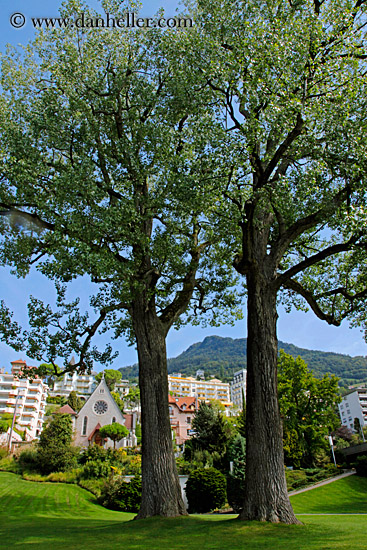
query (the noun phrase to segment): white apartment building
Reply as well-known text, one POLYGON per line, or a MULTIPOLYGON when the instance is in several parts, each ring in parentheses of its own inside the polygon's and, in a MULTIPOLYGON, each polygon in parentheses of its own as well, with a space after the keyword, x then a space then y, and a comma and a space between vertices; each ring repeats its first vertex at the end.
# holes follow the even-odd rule
POLYGON ((227 408, 231 406, 230 397, 230 389, 229 384, 214 378, 209 380, 198 380, 192 377, 183 377, 180 373, 176 373, 168 376, 168 381, 169 389, 176 397, 197 397, 199 401, 208 401, 215 399, 221 402, 227 408))
POLYGON ((234 373, 233 379, 231 383, 231 400, 235 406, 242 410, 244 405, 243 402, 243 395, 246 401, 246 383, 247 369, 242 369, 234 373))
POLYGON ((71 391, 75 391, 78 395, 87 399, 93 392, 97 386, 95 378, 96 373, 86 374, 79 374, 75 372, 69 372, 71 373, 66 373, 61 377, 55 381, 53 390, 50 393, 51 396, 57 396, 68 397, 71 391))
POLYGON ((12 367, 11 374, 5 372, 4 368, 0 369, 0 413, 6 413, 15 414, 15 427, 20 431, 25 431, 25 439, 29 441, 35 439, 41 432, 43 428, 46 404, 46 400, 49 388, 39 377, 32 380, 26 378, 22 378, 22 368, 27 366, 25 361, 21 360, 11 362, 12 367))
POLYGON ((354 419, 358 418, 362 427, 367 424, 367 388, 361 388, 363 387, 355 389, 343 397, 341 403, 338 405, 341 421, 343 425, 354 431, 354 419))

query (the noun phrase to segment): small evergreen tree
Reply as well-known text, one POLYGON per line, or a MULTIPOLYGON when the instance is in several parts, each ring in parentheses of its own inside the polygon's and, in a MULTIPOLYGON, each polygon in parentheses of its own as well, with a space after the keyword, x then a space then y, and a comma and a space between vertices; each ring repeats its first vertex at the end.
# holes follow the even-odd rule
POLYGON ((40 439, 37 448, 37 460, 41 473, 47 474, 52 472, 63 471, 73 467, 76 462, 76 449, 71 447, 72 435, 72 422, 70 416, 66 414, 56 414, 50 423, 43 430, 40 435, 40 439))

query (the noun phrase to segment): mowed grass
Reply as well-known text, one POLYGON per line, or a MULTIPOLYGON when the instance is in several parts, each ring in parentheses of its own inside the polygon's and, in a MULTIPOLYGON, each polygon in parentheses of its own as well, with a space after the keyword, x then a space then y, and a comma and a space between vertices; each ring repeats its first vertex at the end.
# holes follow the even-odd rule
MULTIPOLYGON (((0 547, 31 550, 56 550, 68 548, 72 550, 161 550, 165 548, 172 550, 304 550, 346 550, 366 548, 365 536, 367 525, 367 516, 299 516, 305 525, 293 526, 265 524, 254 522, 241 522, 229 515, 197 516, 170 519, 152 518, 142 521, 131 521, 134 515, 106 510, 98 505, 90 493, 74 485, 26 482, 14 474, 0 473, 0 547)), ((352 476, 321 488, 292 497, 292 501, 297 513, 341 513, 336 501, 351 513, 367 513, 367 480, 352 476)))

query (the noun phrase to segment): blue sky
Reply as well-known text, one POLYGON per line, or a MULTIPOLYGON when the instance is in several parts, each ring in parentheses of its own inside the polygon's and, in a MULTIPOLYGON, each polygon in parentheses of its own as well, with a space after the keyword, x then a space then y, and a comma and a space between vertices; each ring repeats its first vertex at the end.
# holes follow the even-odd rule
MULTIPOLYGON (((312 312, 306 313, 292 311, 289 315, 281 308, 279 308, 278 339, 301 347, 355 355, 367 355, 367 346, 359 329, 350 329, 345 321, 339 328, 329 326, 316 318, 312 312)), ((27 304, 30 294, 52 303, 54 294, 53 286, 42 276, 34 271, 25 279, 18 279, 11 275, 9 268, 0 268, 0 296, 14 312, 14 318, 21 324, 25 325, 27 320, 27 304)), ((10 16, 15 13, 22 13, 28 20, 32 17, 50 17, 57 16, 61 0, 14 0, 7 2, 0 2, 0 51, 3 52, 7 43, 14 45, 27 43, 33 35, 33 30, 29 21, 22 29, 15 29, 9 24, 10 16)), ((185 350, 188 346, 212 334, 235 338, 246 337, 246 319, 236 323, 234 327, 224 326, 215 329, 211 328, 185 327, 178 331, 172 330, 167 339, 168 356, 173 357, 185 350)), ((176 0, 143 0, 142 15, 146 17, 153 16, 159 7, 165 7, 167 16, 174 15, 177 4, 176 0)), ((113 367, 117 368, 137 361, 136 349, 127 346, 124 341, 114 342, 114 347, 120 351, 119 357, 115 361, 113 367)), ((0 341, 0 365, 9 368, 9 362, 20 357, 27 358, 21 353, 17 353, 0 341)), ((88 305, 88 284, 84 278, 73 284, 73 294, 80 296, 82 304, 88 305)), ((98 1, 90 0, 89 4, 98 8, 98 1)), ((98 340, 101 345, 106 341, 106 334, 98 340)), ((35 364, 30 358, 29 364, 35 364)))

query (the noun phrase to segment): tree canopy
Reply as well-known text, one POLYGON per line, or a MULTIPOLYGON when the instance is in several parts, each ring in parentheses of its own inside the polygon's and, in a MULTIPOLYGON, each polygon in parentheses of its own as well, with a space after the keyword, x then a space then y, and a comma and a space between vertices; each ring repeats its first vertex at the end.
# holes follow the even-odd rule
POLYGON ((119 370, 111 369, 105 369, 104 371, 97 374, 95 378, 97 382, 100 382, 102 378, 102 375, 104 375, 104 378, 109 389, 111 392, 114 388, 116 383, 120 382, 122 378, 122 374, 119 370))
POLYGON ((100 428, 99 432, 102 438, 108 438, 112 440, 114 444, 114 448, 116 447, 116 443, 129 434, 128 428, 118 423, 114 422, 112 424, 108 424, 100 428))

